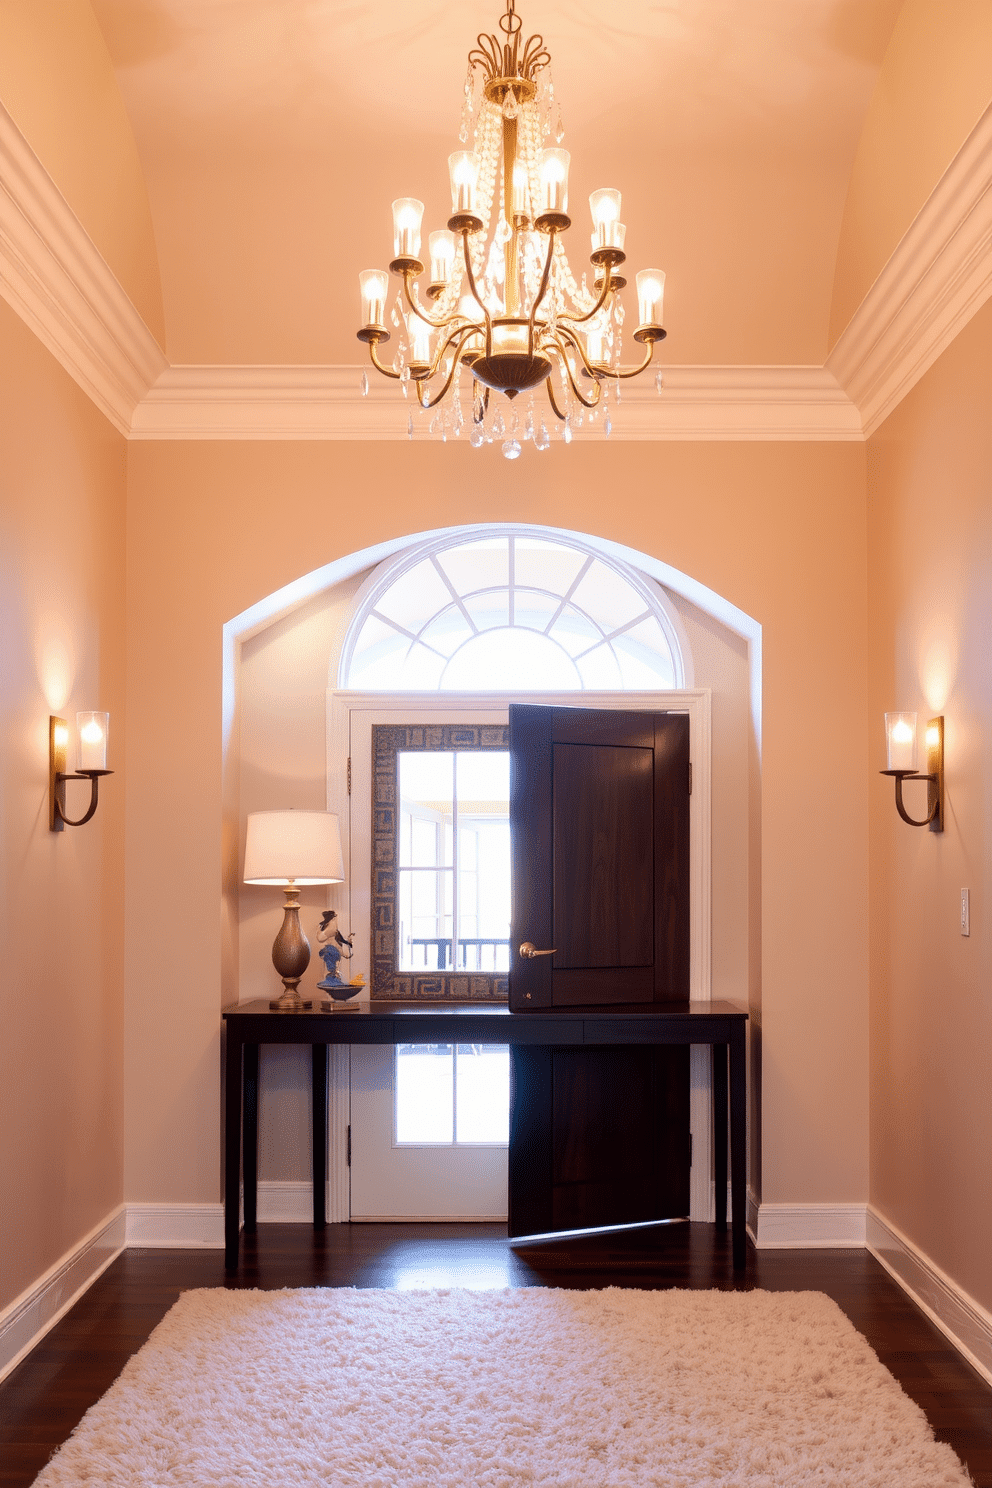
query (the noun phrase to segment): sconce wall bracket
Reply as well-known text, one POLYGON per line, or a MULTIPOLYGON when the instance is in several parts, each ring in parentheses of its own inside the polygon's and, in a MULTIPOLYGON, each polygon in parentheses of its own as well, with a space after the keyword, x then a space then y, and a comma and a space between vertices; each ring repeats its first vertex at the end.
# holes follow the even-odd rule
POLYGON ((82 825, 91 819, 98 807, 98 778, 114 773, 108 770, 90 770, 73 773, 66 773, 67 748, 69 733, 67 721, 55 716, 50 716, 49 741, 49 826, 51 831, 62 832, 65 827, 82 825), (91 787, 89 806, 85 814, 77 819, 70 819, 65 812, 65 784, 66 780, 89 780, 91 787))
POLYGON ((926 732, 927 772, 900 770, 886 770, 879 773, 895 778, 895 804, 900 817, 909 825, 918 827, 929 826, 930 832, 942 832, 944 828, 944 722, 943 715, 929 720, 926 732), (911 817, 905 808, 903 797, 903 781, 908 780, 927 781, 927 816, 921 820, 911 817))

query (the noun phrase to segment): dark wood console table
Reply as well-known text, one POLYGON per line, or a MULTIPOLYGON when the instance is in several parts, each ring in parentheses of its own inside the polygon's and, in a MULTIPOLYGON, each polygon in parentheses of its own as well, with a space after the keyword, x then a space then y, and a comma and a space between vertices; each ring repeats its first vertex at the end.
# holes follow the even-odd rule
POLYGON ((733 1263, 737 1270, 746 1262, 746 1010, 728 1002, 656 1004, 649 1006, 541 1010, 533 1013, 510 1012, 504 1005, 436 1003, 377 1003, 346 1010, 291 1013, 271 1011, 266 1000, 230 1005, 222 1010, 226 1033, 225 1141, 225 1267, 236 1270, 239 1255, 242 1149, 244 1222, 247 1231, 256 1227, 259 1046, 263 1044, 311 1044, 313 1080, 313 1199, 315 1228, 324 1228, 327 1125, 327 1047, 332 1044, 481 1043, 556 1046, 636 1044, 712 1045, 713 1049, 714 1166, 717 1226, 726 1229, 728 1060, 733 1263))

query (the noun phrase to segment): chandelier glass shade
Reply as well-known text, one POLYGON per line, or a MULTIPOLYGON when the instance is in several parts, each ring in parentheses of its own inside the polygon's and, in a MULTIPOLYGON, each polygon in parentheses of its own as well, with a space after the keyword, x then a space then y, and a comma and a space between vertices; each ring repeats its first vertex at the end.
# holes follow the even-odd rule
MULTIPOLYGON (((625 236, 620 191, 608 187, 591 193, 591 268, 576 282, 561 239, 571 224, 568 209, 569 152, 561 147, 564 134, 542 36, 524 41, 514 0, 507 0, 498 36, 481 34, 469 55, 459 148, 448 157, 452 209, 446 228, 431 232, 422 251, 423 203, 410 197, 393 202, 393 257, 388 272, 368 269, 359 274, 363 322, 359 334, 377 371, 414 389, 421 409, 441 409, 430 431, 457 437, 466 426, 473 445, 508 434, 502 451, 513 459, 527 438, 540 450, 550 443, 545 416, 558 421, 564 438, 618 393, 621 382, 642 373, 652 361, 655 344, 667 335, 662 325, 665 274, 650 268, 637 274, 638 323, 632 337, 641 350, 637 364, 622 363, 625 236), (395 331, 400 344, 390 363, 381 354, 395 331), (471 413, 462 414, 462 379, 471 387, 471 413), (490 403, 495 392, 511 401, 506 417, 490 403), (513 400, 530 394, 523 419, 513 400), (401 282, 391 301, 390 273, 401 282), (429 279, 422 292, 418 283, 429 266, 429 279)), ((607 407, 603 427, 609 435, 611 424, 607 407)))

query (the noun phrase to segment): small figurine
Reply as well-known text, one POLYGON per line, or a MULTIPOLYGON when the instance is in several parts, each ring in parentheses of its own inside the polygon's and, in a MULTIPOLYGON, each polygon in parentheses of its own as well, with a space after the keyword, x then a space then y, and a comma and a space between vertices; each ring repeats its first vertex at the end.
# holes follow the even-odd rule
POLYGON ((342 1003, 357 995, 364 984, 364 978, 360 975, 347 984, 343 982, 339 974, 338 967, 341 959, 351 959, 353 952, 353 936, 344 937, 334 923, 337 918, 336 912, 328 910, 323 913, 316 939, 320 948, 318 953, 325 966, 326 975, 317 985, 319 990, 328 991, 335 1002, 342 1003))
POLYGON ((353 937, 344 937, 334 923, 338 917, 334 910, 328 910, 323 913, 316 939, 320 947, 318 954, 324 964, 326 972, 325 978, 317 984, 320 989, 329 990, 343 986, 338 970, 338 964, 341 958, 350 959, 353 953, 353 937))

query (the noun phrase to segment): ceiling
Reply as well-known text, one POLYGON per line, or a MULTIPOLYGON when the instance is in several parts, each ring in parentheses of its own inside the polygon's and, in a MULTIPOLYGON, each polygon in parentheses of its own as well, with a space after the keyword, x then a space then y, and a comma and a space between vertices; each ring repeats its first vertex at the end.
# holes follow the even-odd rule
MULTIPOLYGON (((446 155, 456 147, 467 53, 479 30, 495 31, 503 0, 424 0, 419 8, 382 0, 91 0, 111 54, 144 167, 158 249, 171 363, 346 364, 359 362, 357 273, 391 255, 390 202, 414 194, 426 202, 425 228, 443 225, 448 213, 446 155)), ((525 35, 540 30, 550 50, 571 158, 572 265, 581 268, 587 240, 585 197, 600 184, 622 188, 630 265, 666 268, 667 361, 682 364, 822 364, 825 359, 834 267, 848 181, 864 117, 901 0, 619 0, 598 9, 588 0, 518 0, 525 35)))

